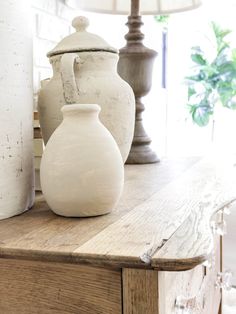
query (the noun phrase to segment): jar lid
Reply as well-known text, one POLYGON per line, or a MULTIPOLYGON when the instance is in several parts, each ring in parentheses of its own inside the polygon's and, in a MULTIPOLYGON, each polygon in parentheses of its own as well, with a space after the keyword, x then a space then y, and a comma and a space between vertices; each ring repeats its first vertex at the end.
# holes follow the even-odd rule
POLYGON ((59 42, 55 47, 55 48, 48 52, 47 55, 49 57, 60 54, 68 52, 94 51, 106 51, 114 53, 118 53, 117 49, 111 46, 103 39, 99 36, 95 34, 91 33, 86 30, 89 25, 89 20, 85 17, 79 16, 74 18, 72 22, 72 26, 76 29, 76 32, 66 37, 59 42))

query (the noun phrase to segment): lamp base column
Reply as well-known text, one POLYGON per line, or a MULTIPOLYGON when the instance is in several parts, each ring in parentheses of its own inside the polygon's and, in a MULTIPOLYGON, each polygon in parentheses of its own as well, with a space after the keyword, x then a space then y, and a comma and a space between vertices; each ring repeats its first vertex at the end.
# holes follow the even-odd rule
POLYGON ((141 24, 142 26, 141 16, 129 16, 127 25, 129 29, 129 31, 125 37, 127 41, 127 45, 120 50, 118 65, 118 73, 132 88, 134 92, 136 104, 136 112, 134 136, 129 156, 126 163, 131 164, 142 164, 159 162, 160 161, 155 152, 150 147, 151 140, 146 133, 143 125, 142 114, 145 108, 141 101, 142 97, 148 94, 151 88, 153 64, 157 54, 155 51, 144 46, 142 42, 144 37, 140 30, 141 24))
POLYGON ((136 99, 136 116, 135 125, 134 136, 131 148, 126 164, 140 164, 155 163, 160 161, 155 152, 150 148, 151 141, 150 137, 147 135, 142 122, 142 113, 144 110, 144 106, 141 102, 140 98, 136 99))
POLYGON ((160 160, 157 156, 155 152, 152 150, 151 149, 149 145, 145 145, 135 146, 132 144, 131 150, 127 159, 126 164, 146 164, 159 162, 160 160))

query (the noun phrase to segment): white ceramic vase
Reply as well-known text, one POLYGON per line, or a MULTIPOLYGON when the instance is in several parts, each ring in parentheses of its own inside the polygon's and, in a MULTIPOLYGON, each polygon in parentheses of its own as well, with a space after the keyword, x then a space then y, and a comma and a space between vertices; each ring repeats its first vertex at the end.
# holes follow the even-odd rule
POLYGON ((45 145, 52 134, 62 120, 61 107, 66 104, 80 103, 85 104, 96 103, 102 108, 100 117, 101 121, 104 125, 111 133, 117 143, 124 161, 125 162, 129 153, 134 133, 135 107, 134 93, 130 86, 117 74, 118 51, 109 45, 100 37, 94 34, 87 32, 88 20, 83 17, 78 17, 73 20, 73 26, 76 28, 76 32, 63 39, 53 50, 48 53, 53 69, 53 77, 49 80, 45 81, 39 93, 38 106, 40 117, 40 124, 45 145))
POLYGON ((99 120, 98 115, 101 108, 95 104, 73 104, 62 107, 63 121, 51 136, 47 144, 42 157, 40 173, 42 190, 46 200, 49 206, 56 214, 71 217, 79 217, 94 216, 109 213, 114 207, 118 201, 122 192, 124 177, 124 170, 123 161, 118 146, 110 133, 99 120))
POLYGON ((19 214, 25 211, 33 205, 34 197, 33 149, 33 103, 32 72, 32 40, 30 23, 31 11, 31 4, 29 0, 22 1, 16 0, 2 0, 0 3, 0 38, 1 42, 0 55, 0 220, 19 214))

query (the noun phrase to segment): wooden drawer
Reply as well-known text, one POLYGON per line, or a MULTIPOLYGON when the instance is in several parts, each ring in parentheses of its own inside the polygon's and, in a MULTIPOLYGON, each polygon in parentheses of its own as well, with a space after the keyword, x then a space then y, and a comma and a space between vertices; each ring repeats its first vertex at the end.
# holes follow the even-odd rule
POLYGON ((203 314, 210 314, 208 313, 216 314, 218 313, 221 300, 221 289, 216 287, 217 274, 221 271, 221 256, 220 240, 220 236, 216 236, 215 239, 215 249, 213 257, 212 266, 211 268, 206 267, 206 282, 207 280, 204 296, 205 297, 206 309, 203 314))
POLYGON ((159 294, 159 314, 176 314, 176 310, 175 306, 178 299, 179 298, 186 301, 191 309, 192 309, 191 314, 218 314, 221 297, 221 293, 220 289, 215 287, 215 285, 217 274, 220 270, 220 251, 219 238, 217 236, 215 246, 215 257, 213 258, 211 267, 207 267, 200 265, 191 270, 178 272, 159 272, 158 280, 159 294))
POLYGON ((121 293, 121 270, 116 270, 99 268, 77 265, 53 263, 48 263, 32 261, 27 261, 4 259, 0 259, 0 289, 1 293, 0 304, 0 314, 35 314, 39 313, 48 314, 89 314, 122 314, 121 293))
POLYGON ((159 272, 158 282, 159 290, 159 314, 175 314, 175 307, 176 299, 179 297, 189 298, 198 294, 198 293, 201 288, 204 277, 204 267, 199 266, 191 270, 178 272, 159 272))

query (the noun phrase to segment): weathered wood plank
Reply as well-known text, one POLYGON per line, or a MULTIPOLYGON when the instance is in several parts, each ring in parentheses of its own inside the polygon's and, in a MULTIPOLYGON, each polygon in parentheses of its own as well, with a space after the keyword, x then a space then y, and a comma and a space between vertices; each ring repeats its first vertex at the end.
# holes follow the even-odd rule
MULTIPOLYGON (((229 199, 235 200, 230 195, 230 189, 227 185, 223 187, 218 186, 220 190, 215 194, 215 200, 214 198, 215 205, 211 202, 209 206, 199 206, 196 208, 192 209, 191 214, 189 216, 170 238, 152 257, 152 266, 157 269, 162 269, 169 270, 173 269, 180 270, 190 269, 198 265, 211 258, 214 248, 219 247, 219 243, 215 244, 215 238, 211 226, 211 222, 221 220, 221 216, 218 217, 218 208, 219 204, 226 204, 229 199), (226 188, 228 193, 224 192, 226 188)), ((236 194, 233 190, 231 195, 236 194)))
POLYGON ((0 313, 23 314, 36 314, 40 313, 47 314, 105 314, 122 314, 121 271, 66 264, 36 262, 28 261, 19 261, 4 259, 0 259, 0 289, 1 293, 0 304, 0 313))
POLYGON ((123 271, 123 314, 158 314, 158 273, 152 270, 132 269, 125 268, 123 271))
POLYGON ((162 188, 172 180, 177 177, 194 164, 199 159, 195 158, 191 158, 186 161, 186 159, 172 160, 173 161, 164 160, 158 165, 126 166, 125 170, 126 176, 125 188, 121 199, 117 207, 111 214, 99 217, 79 219, 67 218, 60 217, 53 214, 42 200, 36 203, 33 209, 23 215, 7 220, 0 222, 0 256, 16 258, 21 258, 62 261, 72 262, 78 260, 71 254, 74 250, 89 240, 108 226, 118 220, 137 205, 145 201, 162 188))
MULTIPOLYGON (((12 258, 77 263, 86 263, 99 266, 156 268, 168 270, 189 269, 206 259, 212 247, 209 224, 209 219, 212 213, 211 205, 209 211, 199 210, 199 203, 208 192, 210 185, 214 201, 227 199, 230 192, 228 179, 224 180, 224 169, 208 160, 202 160, 191 167, 180 176, 170 182, 165 178, 169 168, 168 163, 161 167, 157 165, 131 166, 126 168, 126 184, 122 199, 113 213, 100 217, 77 219, 60 217, 51 213, 48 208, 44 205, 23 215, 4 222, 0 222, 0 256, 12 258), (213 189, 210 183, 214 181, 213 189), (215 178, 220 178, 219 183, 215 178)), ((171 177, 171 173, 167 177, 171 177)))
POLYGON ((122 262, 122 266, 134 266, 150 267, 151 257, 149 261, 149 256, 152 256, 158 248, 162 246, 164 239, 169 239, 173 233, 182 223, 189 213, 189 209, 196 204, 188 200, 177 200, 159 199, 158 196, 154 196, 144 203, 142 203, 122 218, 102 231, 97 235, 74 251, 73 255, 79 257, 81 261, 94 263, 94 262, 103 264, 109 262, 118 264, 122 262))
POLYGON ((132 266, 141 267, 143 262, 143 267, 147 266, 165 270, 175 270, 188 269, 192 268, 206 260, 211 252, 213 247, 212 238, 212 232, 209 226, 210 218, 217 206, 229 198, 229 195, 236 195, 234 189, 229 189, 233 181, 223 178, 224 169, 218 169, 213 163, 209 163, 209 160, 203 160, 193 167, 179 178, 172 182, 156 193, 147 200, 136 207, 121 219, 112 224, 74 251, 72 255, 77 256, 84 262, 100 262, 101 264, 111 262, 118 264, 122 262, 124 266, 132 266), (199 204, 204 201, 204 197, 209 191, 209 187, 212 194, 214 203, 210 203, 208 207, 200 209, 199 204))

